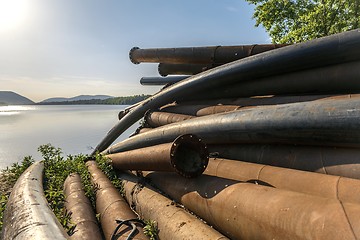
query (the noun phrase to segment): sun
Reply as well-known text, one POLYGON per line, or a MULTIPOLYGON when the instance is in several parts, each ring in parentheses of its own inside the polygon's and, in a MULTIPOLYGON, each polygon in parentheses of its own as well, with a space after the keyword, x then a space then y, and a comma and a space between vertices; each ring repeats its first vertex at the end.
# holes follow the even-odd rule
POLYGON ((0 0, 0 32, 6 32, 17 28, 21 26, 25 21, 28 15, 30 4, 29 5, 30 0, 0 0))

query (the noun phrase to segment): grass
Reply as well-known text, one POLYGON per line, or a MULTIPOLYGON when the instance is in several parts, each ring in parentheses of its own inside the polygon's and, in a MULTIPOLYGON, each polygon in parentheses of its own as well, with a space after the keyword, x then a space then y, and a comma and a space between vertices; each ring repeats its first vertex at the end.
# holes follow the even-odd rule
MULTIPOLYGON (((95 192, 96 188, 93 187, 90 180, 90 175, 85 165, 85 161, 88 156, 80 154, 75 156, 69 155, 63 158, 61 149, 48 144, 39 146, 38 150, 42 155, 44 162, 44 192, 49 204, 62 226, 71 234, 74 228, 70 220, 70 216, 66 213, 64 205, 65 197, 63 191, 63 184, 67 176, 71 173, 78 173, 81 177, 86 196, 88 197, 95 208, 95 192)), ((1 172, 0 177, 1 185, 0 189, 1 193, 0 200, 0 231, 2 230, 3 220, 3 215, 9 195, 14 184, 19 177, 34 161, 31 157, 25 157, 21 163, 15 163, 1 172)), ((119 191, 119 192, 123 194, 123 186, 121 181, 118 177, 116 172, 109 163, 107 158, 97 154, 96 161, 100 169, 105 173, 119 191)), ((150 237, 150 239, 157 239, 157 231, 156 223, 152 221, 146 221, 147 224, 144 228, 144 233, 150 237)))

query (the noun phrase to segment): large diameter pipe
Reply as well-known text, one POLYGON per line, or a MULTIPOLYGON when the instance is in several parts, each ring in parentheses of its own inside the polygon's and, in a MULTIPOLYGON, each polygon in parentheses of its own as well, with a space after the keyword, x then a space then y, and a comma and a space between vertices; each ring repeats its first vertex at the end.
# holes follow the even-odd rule
POLYGON ((360 205, 301 193, 277 189, 275 188, 204 175, 190 181, 170 173, 150 173, 147 177, 164 192, 213 226, 231 239, 303 239, 347 239, 360 239, 360 220, 358 216, 360 212, 360 205))
POLYGON ((210 99, 244 97, 267 95, 275 95, 290 94, 294 95, 299 94, 335 94, 358 93, 360 90, 360 84, 358 76, 360 75, 360 62, 358 61, 317 68, 302 71, 294 72, 259 79, 255 79, 251 81, 241 82, 231 85, 223 85, 216 89, 213 89, 190 97, 186 100, 199 100, 210 99))
POLYGON ((187 135, 183 135, 176 138, 174 142, 124 152, 106 155, 111 161, 114 168, 121 170, 134 170, 157 171, 161 171, 176 172, 185 177, 195 177, 201 175, 205 169, 208 163, 208 154, 206 145, 196 136, 189 134, 187 135))
POLYGON ((5 240, 10 239, 19 240, 28 239, 33 240, 44 239, 64 240, 69 237, 50 208, 45 196, 43 188, 43 171, 44 167, 43 162, 36 162, 29 167, 18 179, 13 188, 7 203, 3 218, 3 227, 1 235, 1 239, 5 240))
POLYGON ((160 63, 158 66, 158 71, 161 76, 165 77, 169 75, 194 75, 212 68, 216 66, 211 65, 197 64, 176 64, 164 63, 160 63))
MULTIPOLYGON (((100 217, 101 226, 105 236, 105 239, 110 240, 112 239, 113 235, 117 237, 116 239, 120 239, 127 240, 132 231, 132 229, 126 225, 122 225, 114 235, 114 233, 119 224, 115 220, 125 221, 137 218, 136 214, 132 211, 127 203, 103 172, 98 168, 95 161, 89 161, 85 163, 91 175, 91 180, 94 186, 96 186, 96 210, 100 217)), ((131 239, 138 239, 144 240, 149 238, 144 235, 142 225, 134 221, 136 228, 136 235, 131 239)))
POLYGON ((267 165, 257 164, 225 159, 218 159, 211 158, 204 174, 224 178, 245 182, 251 182, 257 184, 274 187, 280 189, 309 194, 317 196, 330 198, 345 202, 360 204, 360 180, 336 176, 326 175, 318 173, 308 172, 284 168, 275 167, 267 165))
POLYGON ((205 47, 171 48, 159 48, 141 49, 137 47, 132 48, 129 53, 129 57, 132 63, 137 64, 144 62, 166 63, 199 64, 222 64, 230 62, 250 56, 278 48, 288 46, 284 44, 265 44, 263 45, 253 45, 231 46, 213 46, 205 47))
POLYGON ((163 85, 172 84, 183 80, 189 77, 190 76, 173 76, 169 77, 142 77, 140 80, 140 84, 143 85, 163 85))
POLYGON ((139 179, 133 179, 134 176, 128 176, 123 173, 120 177, 124 185, 125 195, 126 199, 141 217, 145 219, 150 219, 156 222, 159 230, 158 235, 160 239, 166 239, 179 240, 186 239, 209 240, 229 239, 210 227, 193 215, 175 205, 173 201, 162 195, 147 185, 138 184, 139 179))
POLYGON ((105 136, 92 152, 93 155, 104 150, 109 146, 129 127, 141 118, 148 109, 154 109, 180 99, 184 100, 202 92, 212 89, 217 89, 221 86, 223 86, 263 77, 270 76, 312 68, 316 68, 333 64, 338 64, 353 61, 360 58, 360 34, 359 30, 353 30, 347 32, 334 35, 274 50, 270 52, 261 53, 254 56, 235 61, 231 63, 217 67, 193 76, 172 85, 162 91, 143 101, 136 106, 121 119, 105 136))
POLYGON ((156 112, 150 111, 145 114, 144 118, 146 125, 147 125, 153 128, 165 125, 172 123, 179 122, 190 119, 194 118, 194 116, 182 114, 178 114, 162 112, 156 112))
POLYGON ((197 116, 202 116, 224 112, 236 110, 245 107, 267 105, 275 105, 291 103, 312 101, 322 99, 337 99, 341 98, 348 99, 354 97, 358 97, 358 94, 347 94, 345 95, 311 95, 289 96, 276 96, 272 95, 266 96, 259 96, 247 98, 241 98, 233 99, 231 98, 219 99, 211 101, 203 101, 189 102, 177 104, 172 104, 166 105, 160 108, 161 112, 165 112, 197 116))
POLYGON ((349 178, 360 179, 360 148, 321 147, 285 145, 275 145, 253 144, 227 144, 225 145, 208 145, 209 152, 212 156, 216 156, 222 158, 232 159, 249 162, 294 169, 332 175, 341 176, 349 178))
POLYGON ((75 173, 71 173, 66 179, 64 183, 65 207, 68 213, 70 213, 71 222, 75 225, 74 233, 70 237, 69 239, 79 240, 83 239, 84 240, 88 239, 99 240, 103 240, 102 235, 97 222, 91 203, 85 194, 81 180, 80 175, 75 173))
POLYGON ((187 120, 182 122, 166 125, 133 137, 118 143, 107 149, 106 153, 113 153, 169 142, 176 138, 179 135, 191 133, 196 135, 208 144, 247 143, 274 143, 333 146, 360 147, 360 98, 350 98, 352 99, 326 100, 321 100, 310 102, 286 104, 276 106, 265 106, 205 116, 187 120))

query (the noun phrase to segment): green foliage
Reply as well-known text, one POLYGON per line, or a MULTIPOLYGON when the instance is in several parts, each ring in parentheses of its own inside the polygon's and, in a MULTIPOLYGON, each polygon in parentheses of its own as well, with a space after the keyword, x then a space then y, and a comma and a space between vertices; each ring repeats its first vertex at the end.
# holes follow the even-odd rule
POLYGON ((263 25, 268 32, 274 43, 293 43, 300 42, 350 30, 359 28, 360 16, 360 0, 271 0, 245 0, 255 5, 255 12, 253 16, 256 20, 256 26, 263 25))
POLYGON ((70 155, 65 158, 61 156, 62 153, 60 148, 56 148, 49 144, 39 146, 38 151, 41 152, 44 162, 44 192, 50 206, 62 225, 69 231, 71 231, 73 226, 70 222, 70 216, 65 212, 64 203, 65 197, 63 191, 63 184, 68 175, 72 173, 78 173, 81 177, 86 196, 94 203, 95 199, 90 180, 90 176, 85 165, 86 155, 80 155, 74 156, 70 155))
POLYGON ((145 222, 146 226, 143 228, 144 232, 144 234, 150 238, 150 240, 154 240, 158 239, 158 234, 159 230, 156 221, 148 220, 146 221, 145 222))

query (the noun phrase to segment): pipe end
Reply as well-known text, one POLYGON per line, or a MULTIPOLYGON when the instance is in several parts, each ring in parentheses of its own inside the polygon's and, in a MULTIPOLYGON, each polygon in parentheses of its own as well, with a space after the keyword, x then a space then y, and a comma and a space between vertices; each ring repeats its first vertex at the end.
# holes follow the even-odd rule
POLYGON ((175 169, 177 173, 187 178, 191 178, 199 176, 204 172, 208 164, 209 159, 208 156, 208 150, 206 145, 201 139, 196 136, 192 134, 185 134, 187 135, 182 135, 175 139, 172 145, 170 152, 171 160, 171 164, 175 169))
POLYGON ((141 48, 137 47, 133 47, 129 52, 129 57, 130 61, 134 64, 138 64, 141 62, 136 61, 133 57, 134 50, 135 51, 141 48))

